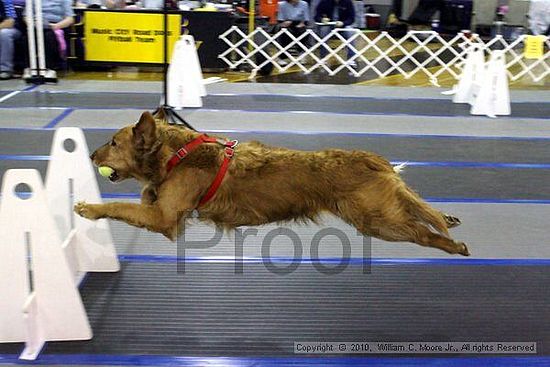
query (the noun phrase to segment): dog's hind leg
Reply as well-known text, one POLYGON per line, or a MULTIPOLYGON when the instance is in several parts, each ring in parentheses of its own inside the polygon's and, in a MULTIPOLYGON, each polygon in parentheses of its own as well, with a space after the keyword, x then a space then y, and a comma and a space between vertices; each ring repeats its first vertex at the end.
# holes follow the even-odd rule
POLYGON ((470 254, 465 243, 453 240, 438 233, 433 232, 427 227, 424 224, 416 222, 410 222, 406 224, 388 223, 381 228, 370 228, 366 231, 369 232, 374 236, 387 241, 401 241, 412 242, 427 247, 437 248, 451 254, 460 254, 464 256, 469 256, 470 254))
POLYGON ((335 214, 354 226, 363 234, 392 242, 411 242, 423 246, 437 248, 451 254, 460 254, 466 256, 470 255, 466 246, 463 242, 455 241, 443 234, 433 232, 414 215, 410 213, 401 206, 392 201, 392 198, 389 196, 380 202, 361 200, 361 197, 350 198, 339 203, 338 208, 335 214))
POLYGON ((470 256, 467 246, 463 242, 455 241, 438 233, 431 232, 428 227, 421 223, 414 221, 411 217, 411 220, 404 223, 393 222, 382 219, 372 221, 369 225, 361 224, 355 226, 363 234, 391 242, 410 242, 418 244, 425 247, 431 247, 439 249, 451 254, 460 254, 464 256, 470 256))

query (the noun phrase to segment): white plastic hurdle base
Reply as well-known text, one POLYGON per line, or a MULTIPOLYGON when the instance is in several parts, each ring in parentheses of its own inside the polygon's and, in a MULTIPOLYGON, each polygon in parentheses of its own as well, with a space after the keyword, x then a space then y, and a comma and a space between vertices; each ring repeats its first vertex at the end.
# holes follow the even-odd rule
POLYGON ((481 81, 481 87, 472 104, 470 113, 474 115, 485 115, 494 118, 498 115, 510 115, 511 111, 510 96, 508 79, 504 51, 496 50, 492 54, 488 63, 485 74, 481 81))
POLYGON ((73 272, 62 248, 60 235, 52 216, 40 175, 36 170, 23 169, 21 170, 8 170, 4 176, 2 187, 2 201, 0 209, 0 290, 3 294, 0 298, 0 342, 25 342, 26 346, 20 358, 30 360, 36 359, 46 341, 87 340, 92 338, 92 333, 84 307, 78 291, 73 272), (28 185, 31 192, 29 198, 23 199, 18 197, 15 192, 17 185, 22 183, 28 185))
POLYGON ((119 263, 108 223, 106 219, 91 221, 75 214, 72 207, 79 201, 85 201, 89 203, 102 203, 94 169, 89 157, 89 153, 83 131, 78 128, 68 127, 57 129, 53 139, 46 179, 46 189, 50 210, 58 227, 61 237, 65 240, 63 245, 76 278, 87 272, 117 272, 120 268, 119 263), (68 151, 65 147, 65 143, 73 145, 74 150, 68 151))
POLYGON ((203 79, 202 71, 195 44, 194 38, 190 35, 182 35, 175 45, 167 75, 168 93, 167 105, 177 108, 190 107, 202 107, 202 97, 207 95, 203 79))

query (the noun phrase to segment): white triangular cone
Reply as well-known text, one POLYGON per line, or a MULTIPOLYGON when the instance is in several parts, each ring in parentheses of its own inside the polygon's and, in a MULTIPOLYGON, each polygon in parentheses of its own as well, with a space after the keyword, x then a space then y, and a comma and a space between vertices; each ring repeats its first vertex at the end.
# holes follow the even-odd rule
POLYGON ((2 187, 2 201, 0 209, 0 290, 3 294, 0 298, 0 342, 26 342, 26 348, 21 358, 26 359, 35 359, 45 341, 86 340, 93 336, 75 281, 61 245, 61 241, 57 227, 51 214, 44 188, 38 171, 29 169, 7 170, 4 176, 2 187), (28 185, 31 193, 29 198, 21 199, 15 193, 15 187, 21 183, 28 185))
POLYGON ((463 70, 458 83, 454 88, 455 94, 454 92, 453 103, 471 103, 479 88, 479 84, 485 71, 485 64, 483 50, 477 45, 470 46, 463 70))
POLYGON ((499 50, 493 52, 489 61, 485 75, 481 83, 481 87, 469 112, 474 115, 486 115, 490 117, 495 117, 498 115, 510 115, 511 111, 510 98, 507 71, 506 70, 505 55, 503 51, 499 50))
POLYGON ((175 108, 190 107, 202 107, 202 97, 207 95, 203 80, 202 72, 193 36, 187 35, 182 35, 179 40, 175 43, 173 52, 167 75, 168 91, 168 95, 167 104, 175 108))
POLYGON ((51 212, 54 218, 60 233, 65 242, 67 256, 75 272, 117 272, 120 268, 107 219, 93 221, 80 217, 73 212, 73 207, 76 202, 83 201, 90 203, 102 203, 94 169, 89 157, 89 153, 82 129, 71 127, 57 129, 54 135, 46 178, 46 188, 51 212), (66 140, 74 142, 74 151, 70 152, 65 149, 64 144, 66 140), (70 188, 72 184, 72 193, 70 188), (74 231, 71 230, 74 225, 74 231))

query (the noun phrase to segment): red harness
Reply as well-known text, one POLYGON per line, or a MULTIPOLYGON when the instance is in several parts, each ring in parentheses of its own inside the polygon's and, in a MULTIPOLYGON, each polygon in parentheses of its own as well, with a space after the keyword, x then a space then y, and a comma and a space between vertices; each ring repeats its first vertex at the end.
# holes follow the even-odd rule
POLYGON ((224 159, 217 174, 205 195, 200 200, 198 205, 199 207, 205 204, 214 196, 221 184, 228 169, 230 161, 234 154, 235 147, 238 145, 238 140, 224 141, 201 133, 201 135, 188 143, 177 151, 168 162, 166 168, 168 173, 182 160, 190 153, 204 143, 215 143, 224 146, 224 159))

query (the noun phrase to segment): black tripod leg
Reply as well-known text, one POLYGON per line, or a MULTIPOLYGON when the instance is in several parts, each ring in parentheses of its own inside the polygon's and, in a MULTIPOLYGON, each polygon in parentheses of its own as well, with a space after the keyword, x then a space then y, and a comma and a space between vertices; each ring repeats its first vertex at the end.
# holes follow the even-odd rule
POLYGON ((177 124, 177 121, 182 124, 189 129, 196 131, 198 131, 193 127, 186 121, 173 110, 171 108, 170 113, 171 117, 173 120, 177 120, 176 122, 177 124))
POLYGON ((172 124, 177 124, 182 125, 191 130, 198 131, 184 119, 174 111, 174 110, 171 106, 163 105, 155 109, 152 113, 156 118, 166 120, 167 123, 172 124))

